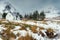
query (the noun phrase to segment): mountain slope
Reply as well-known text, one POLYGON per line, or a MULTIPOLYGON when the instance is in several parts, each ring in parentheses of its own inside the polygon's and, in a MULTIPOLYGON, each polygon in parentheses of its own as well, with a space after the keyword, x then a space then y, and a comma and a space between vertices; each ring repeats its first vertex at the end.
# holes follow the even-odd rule
POLYGON ((12 12, 16 11, 16 10, 12 4, 7 1, 0 1, 0 11, 2 14, 4 9, 7 13, 8 9, 7 11, 5 7, 6 7, 8 4, 11 9, 9 10, 12 12))
POLYGON ((44 7, 43 10, 46 15, 46 18, 51 18, 59 16, 58 12, 59 14, 59 10, 53 6, 52 5, 50 6, 44 7))

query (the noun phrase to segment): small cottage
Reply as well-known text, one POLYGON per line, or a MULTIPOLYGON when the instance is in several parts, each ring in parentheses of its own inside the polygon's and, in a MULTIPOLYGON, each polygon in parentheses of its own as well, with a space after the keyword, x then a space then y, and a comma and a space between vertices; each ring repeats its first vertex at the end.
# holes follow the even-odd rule
POLYGON ((6 20, 12 21, 13 20, 20 20, 20 18, 18 14, 16 13, 18 12, 14 12, 12 13, 8 13, 6 16, 6 20))

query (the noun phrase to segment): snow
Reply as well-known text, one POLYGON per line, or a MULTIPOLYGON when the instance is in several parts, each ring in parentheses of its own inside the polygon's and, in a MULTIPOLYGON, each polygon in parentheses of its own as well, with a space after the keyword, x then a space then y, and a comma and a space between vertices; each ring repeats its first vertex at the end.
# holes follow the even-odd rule
POLYGON ((12 22, 13 22, 23 23, 25 23, 20 20, 12 20, 12 22))
POLYGON ((32 37, 37 40, 44 40, 44 38, 40 35, 39 35, 36 33, 32 33, 32 37))
POLYGON ((5 28, 1 25, 0 26, 0 32, 2 32, 2 31, 7 29, 5 28))
MULTIPOLYGON (((46 23, 48 24, 44 24, 39 21, 36 23, 28 21, 27 22, 19 21, 14 21, 16 22, 23 23, 31 25, 37 25, 37 26, 45 28, 45 29, 50 28, 58 30, 60 30, 60 26, 59 28, 60 24, 57 24, 57 22, 47 21, 46 23)), ((27 30, 29 30, 28 27, 27 30)), ((39 29, 38 27, 37 30, 39 29)))
MULTIPOLYGON (((29 36, 31 36, 35 39, 38 40, 44 40, 44 38, 40 35, 37 34, 39 33, 33 33, 29 28, 25 28, 27 29, 27 31, 23 30, 17 30, 13 31, 15 30, 12 31, 16 36, 18 32, 20 35, 20 36, 24 36, 25 37, 28 32, 29 36)), ((19 37, 15 38, 18 39, 18 38, 19 37)), ((16 27, 17 29, 17 26, 16 27)), ((15 29, 15 28, 14 27, 14 29, 15 29)))
POLYGON ((60 39, 56 39, 59 40, 60 40, 60 39))
MULTIPOLYGON (((26 24, 39 26, 38 27, 36 30, 39 31, 39 27, 42 27, 46 29, 51 28, 55 30, 56 32, 55 31, 54 35, 58 34, 58 37, 60 37, 60 24, 57 24, 57 22, 47 21, 46 24, 41 22, 42 21, 37 21, 37 23, 36 23, 32 21, 25 21, 27 22, 20 20, 14 20, 14 17, 10 14, 12 13, 8 13, 7 17, 6 15, 6 20, 13 21, 14 22, 21 23, 25 24, 24 23, 26 24)), ((52 40, 50 39, 45 37, 40 36, 42 35, 38 35, 38 33, 34 33, 28 28, 26 28, 27 30, 28 31, 24 30, 18 30, 22 27, 20 26, 15 26, 15 28, 10 30, 12 31, 10 32, 13 32, 16 36, 19 32, 20 36, 24 36, 25 37, 28 33, 30 37, 31 35, 34 39, 39 40, 52 40)), ((50 18, 58 16, 59 10, 58 11, 55 7, 51 6, 49 6, 45 9, 43 9, 46 15, 46 18, 49 18, 50 16, 50 18)), ((0 9, 1 15, 3 12, 1 11, 5 9, 3 8, 8 4, 3 4, 6 2, 0 2, 0 9)), ((1 25, 0 26, 0 32, 2 32, 2 31, 7 29, 5 28, 1 25)), ((41 30, 42 34, 43 32, 45 36, 46 36, 46 35, 45 31, 47 30, 41 30)), ((11 12, 15 11, 15 9, 11 6, 12 7, 11 12)), ((51 39, 53 40, 60 40, 60 38, 56 39, 56 38, 51 39)), ((18 35, 16 39, 17 40, 19 38, 18 35)), ((0 40, 3 40, 1 37, 0 40)), ((6 22, 8 21, 4 21, 2 22, 6 22)), ((9 11, 4 11, 7 12, 9 11)), ((19 18, 18 17, 18 19, 19 19, 19 18)), ((60 20, 59 19, 59 21, 60 21, 60 20)))
POLYGON ((21 28, 21 26, 14 26, 16 27, 12 30, 17 30, 21 28))
POLYGON ((37 26, 39 26, 43 27, 47 29, 48 28, 56 29, 60 29, 59 25, 60 27, 60 25, 55 22, 56 23, 54 23, 50 21, 49 21, 45 23, 47 23, 48 24, 38 23, 37 22, 37 26))
POLYGON ((46 37, 46 32, 45 34, 46 30, 41 30, 42 34, 43 32, 46 37))
POLYGON ((39 27, 35 30, 39 31, 39 27))
POLYGON ((3 40, 1 37, 0 40, 3 40))
POLYGON ((16 35, 18 34, 16 33, 19 33, 21 37, 22 36, 26 36, 27 32, 28 31, 22 30, 17 30, 12 32, 16 35))
POLYGON ((27 21, 26 24, 35 25, 35 23, 30 21, 27 21))
MULTIPOLYGON (((29 36, 32 36, 34 39, 36 39, 36 40, 60 40, 59 38, 60 38, 60 24, 57 24, 57 22, 47 21, 46 24, 39 21, 36 23, 30 21, 25 22, 20 20, 20 21, 14 21, 14 22, 25 23, 25 24, 29 24, 29 25, 37 25, 38 26, 36 30, 39 31, 39 27, 43 27, 43 28, 46 28, 44 30, 41 30, 42 33, 44 33, 45 37, 42 37, 41 34, 39 36, 38 33, 34 33, 30 30, 30 28, 28 27, 26 28, 26 30, 19 30, 21 28, 21 26, 15 26, 15 28, 14 29, 11 29, 11 32, 14 33, 17 36, 16 40, 17 40, 19 37, 17 36, 18 33, 20 34, 19 36, 22 36, 25 37, 28 34, 29 36), (56 38, 50 39, 47 37, 46 33, 45 33, 46 29, 51 28, 54 29, 55 32, 54 35, 58 34, 58 36, 56 38), (26 31, 27 30, 27 31, 26 31)), ((2 26, 2 25, 0 25, 0 32, 2 32, 2 30, 6 30, 7 29, 2 26)))
POLYGON ((50 18, 60 16, 58 15, 59 11, 57 8, 52 5, 48 5, 41 10, 44 10, 45 15, 46 13, 46 18, 50 18))

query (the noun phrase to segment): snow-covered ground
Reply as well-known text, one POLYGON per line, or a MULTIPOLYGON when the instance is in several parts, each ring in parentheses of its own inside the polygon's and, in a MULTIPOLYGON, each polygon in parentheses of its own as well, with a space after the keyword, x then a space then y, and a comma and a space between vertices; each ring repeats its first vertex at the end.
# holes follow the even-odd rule
MULTIPOLYGON (((36 21, 36 24, 35 22, 27 21, 13 21, 16 22, 25 24, 32 25, 36 25, 37 26, 36 30, 39 31, 39 27, 42 27, 46 29, 40 31, 43 33, 44 33, 45 36, 43 37, 41 34, 39 35, 38 36, 39 32, 35 33, 28 27, 27 26, 26 30, 21 30, 19 29, 23 27, 22 26, 18 26, 20 25, 16 26, 14 27, 16 28, 10 29, 10 33, 11 32, 16 36, 15 40, 19 40, 17 39, 22 36, 25 37, 28 33, 28 35, 33 37, 34 39, 39 40, 60 40, 60 24, 56 23, 58 22, 46 21, 47 22, 40 21, 36 21), (54 35, 58 34, 58 36, 54 38, 51 39, 47 37, 46 32, 45 34, 46 30, 47 29, 50 28, 54 30, 55 31, 54 35), (19 36, 16 35, 19 33, 19 36)), ((7 30, 8 28, 1 25, 0 26, 0 33, 4 32, 3 31, 3 30, 7 30)), ((2 39, 1 37, 0 39, 2 39)))

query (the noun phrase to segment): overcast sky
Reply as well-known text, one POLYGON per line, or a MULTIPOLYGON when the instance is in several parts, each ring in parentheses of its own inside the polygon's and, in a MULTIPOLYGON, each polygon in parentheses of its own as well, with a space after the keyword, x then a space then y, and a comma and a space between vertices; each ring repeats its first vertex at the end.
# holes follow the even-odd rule
POLYGON ((17 10, 18 11, 21 13, 27 13, 37 10, 39 11, 40 10, 46 6, 48 5, 52 5, 58 9, 60 9, 60 0, 6 0, 9 1, 17 10))

